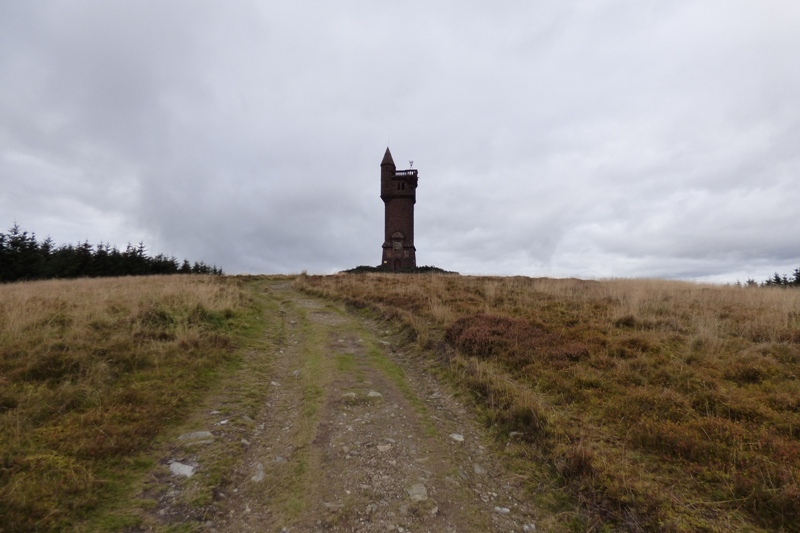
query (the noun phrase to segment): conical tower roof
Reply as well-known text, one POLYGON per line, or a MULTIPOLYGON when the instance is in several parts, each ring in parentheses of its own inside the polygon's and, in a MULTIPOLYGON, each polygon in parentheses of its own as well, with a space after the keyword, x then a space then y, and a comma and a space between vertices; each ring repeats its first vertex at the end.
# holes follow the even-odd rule
POLYGON ((395 164, 392 157, 391 153, 388 147, 387 148, 380 166, 388 165, 390 165, 394 166, 395 164))

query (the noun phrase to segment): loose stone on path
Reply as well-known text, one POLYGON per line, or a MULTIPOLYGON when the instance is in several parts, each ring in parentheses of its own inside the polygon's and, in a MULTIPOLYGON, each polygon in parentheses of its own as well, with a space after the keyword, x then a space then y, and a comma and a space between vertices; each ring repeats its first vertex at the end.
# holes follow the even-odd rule
POLYGON ((428 499, 427 488, 422 484, 415 484, 410 487, 407 492, 408 492, 409 496, 412 501, 423 501, 428 499))
POLYGON ((265 476, 265 472, 263 464, 259 462, 255 466, 255 472, 251 479, 254 483, 259 483, 263 480, 265 476))
POLYGON ((170 470, 173 474, 173 475, 186 477, 189 478, 194 474, 196 467, 176 461, 170 462, 170 470))
POLYGON ((213 442, 214 438, 213 434, 208 431, 196 431, 194 432, 186 433, 178 437, 178 441, 184 441, 181 443, 185 446, 198 445, 207 444, 213 442))

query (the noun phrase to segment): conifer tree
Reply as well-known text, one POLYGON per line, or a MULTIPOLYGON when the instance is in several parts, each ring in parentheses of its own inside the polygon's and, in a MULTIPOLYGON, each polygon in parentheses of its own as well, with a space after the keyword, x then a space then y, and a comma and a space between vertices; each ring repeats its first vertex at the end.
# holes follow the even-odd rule
POLYGON ((135 246, 128 244, 123 253, 116 247, 102 241, 95 247, 86 240, 76 245, 69 244, 57 246, 49 236, 40 243, 36 239, 35 234, 24 231, 16 223, 5 233, 0 232, 0 282, 7 282, 53 278, 66 278, 87 277, 189 273, 222 275, 222 268, 212 267, 201 261, 192 263, 185 259, 180 267, 177 258, 161 254, 151 257, 147 255, 147 249, 143 242, 135 246))

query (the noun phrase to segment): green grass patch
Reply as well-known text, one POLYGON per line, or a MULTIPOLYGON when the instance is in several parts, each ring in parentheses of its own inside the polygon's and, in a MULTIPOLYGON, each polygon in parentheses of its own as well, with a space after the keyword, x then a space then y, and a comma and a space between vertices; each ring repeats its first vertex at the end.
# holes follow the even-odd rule
MULTIPOLYGON (((163 431, 185 416, 222 371, 238 364, 237 337, 254 318, 255 310, 237 282, 229 279, 186 276, 36 282, 0 286, 0 382, 2 389, 0 424, 0 531, 58 531, 72 528, 124 496, 132 481, 150 465, 138 456, 163 431)), ((98 530, 113 529, 130 518, 110 515, 96 525, 98 530)))

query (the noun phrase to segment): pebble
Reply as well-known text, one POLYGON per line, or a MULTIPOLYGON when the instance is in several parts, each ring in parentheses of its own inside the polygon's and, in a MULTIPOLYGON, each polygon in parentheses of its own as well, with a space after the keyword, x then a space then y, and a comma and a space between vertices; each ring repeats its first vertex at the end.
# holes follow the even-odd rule
POLYGON ((378 451, 383 452, 389 451, 392 447, 392 445, 391 444, 387 444, 385 445, 377 445, 377 447, 378 451))
POLYGON ((367 396, 370 398, 378 398, 382 397, 382 394, 376 391, 370 391, 367 396))
POLYGON ((410 487, 407 491, 411 500, 414 501, 422 501, 427 500, 428 496, 426 487, 422 484, 415 484, 410 487))
POLYGON ((494 511, 500 514, 508 514, 510 513, 510 509, 506 507, 502 507, 496 506, 495 508, 494 506, 494 511))
POLYGON ((210 438, 213 439, 213 434, 208 431, 197 431, 193 432, 187 433, 178 437, 179 440, 191 440, 206 439, 210 438))
POLYGON ((300 373, 300 370, 296 370, 292 372, 292 374, 295 378, 299 377, 300 373))
POLYGON ((449 435, 451 439, 452 439, 457 442, 463 442, 464 440, 464 436, 460 434, 454 433, 449 435))
POLYGON ((259 462, 255 466, 255 472, 251 479, 254 483, 260 483, 265 478, 265 473, 263 464, 259 462))
POLYGON ((527 524, 523 526, 523 532, 527 533, 531 533, 536 531, 536 527, 535 524, 530 523, 532 524, 527 524))
POLYGON ((338 510, 343 508, 345 504, 339 504, 324 502, 323 504, 325 508, 329 509, 330 510, 338 510))
POLYGON ((286 458, 285 458, 281 456, 276 456, 275 458, 275 462, 280 463, 286 462, 287 461, 286 458))
POLYGON ((188 478, 192 476, 195 471, 195 467, 191 465, 185 464, 175 461, 170 464, 170 470, 173 475, 179 476, 183 476, 188 478))
POLYGON ((279 383, 275 381, 271 381, 270 384, 270 385, 275 387, 280 386, 280 383, 279 383))
POLYGON ((485 475, 487 472, 482 466, 478 464, 474 464, 473 467, 475 474, 480 475, 485 475))
POLYGON ((355 400, 357 396, 356 393, 352 392, 347 392, 342 395, 342 398, 348 400, 355 400))

